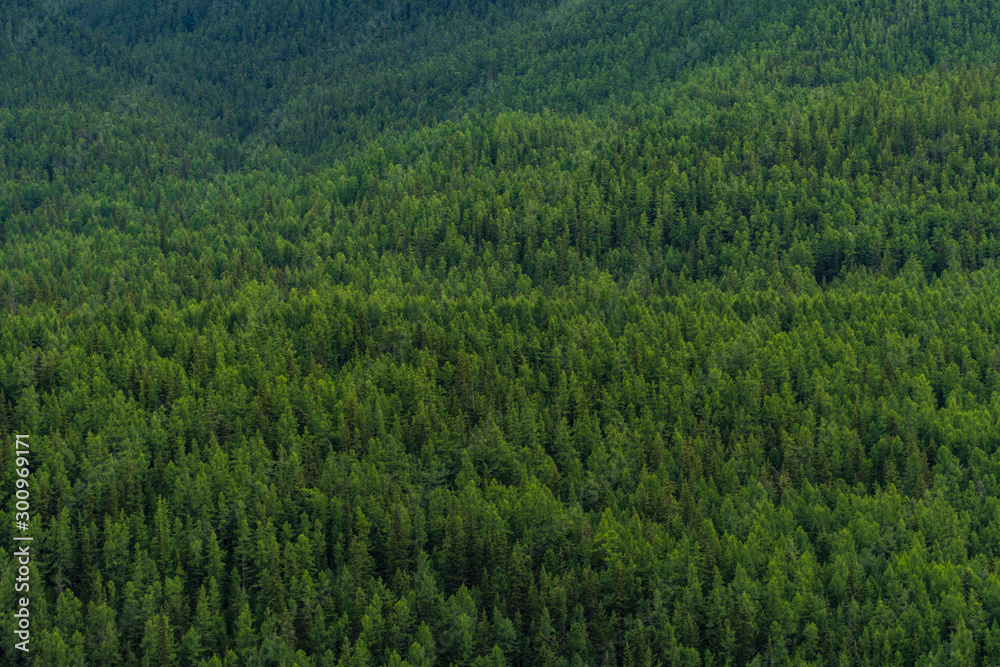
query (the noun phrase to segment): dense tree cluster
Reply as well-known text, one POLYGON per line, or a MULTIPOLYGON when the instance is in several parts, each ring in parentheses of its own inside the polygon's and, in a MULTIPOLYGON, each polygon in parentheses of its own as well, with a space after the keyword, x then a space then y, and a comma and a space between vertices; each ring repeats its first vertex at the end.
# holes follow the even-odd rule
MULTIPOLYGON (((1000 663, 1000 155, 999 10, 986 3, 955 1, 776 2, 340 3, 277 2, 18 2, 0 28, 0 263, 0 524, 13 531, 13 433, 32 435, 32 654, 0 642, 4 665, 493 665, 907 665, 1000 663)), ((9 582, 17 562, 1 546, 0 568, 9 582)), ((15 609, 15 591, 3 587, 0 609, 15 609)), ((14 621, 3 615, 0 633, 11 638, 14 621)))

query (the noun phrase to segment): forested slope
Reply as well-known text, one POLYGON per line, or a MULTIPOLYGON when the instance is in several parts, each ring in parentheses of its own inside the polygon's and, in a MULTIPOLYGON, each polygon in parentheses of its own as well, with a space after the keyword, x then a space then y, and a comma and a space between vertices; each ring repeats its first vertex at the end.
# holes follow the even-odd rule
MULTIPOLYGON (((973 2, 569 2, 559 3, 13 3, 0 38, 0 399, 0 521, 14 532, 14 433, 32 435, 32 653, 0 645, 5 665, 454 665, 994 664, 1000 661, 1000 274, 1000 87, 996 74, 998 10, 973 2)), ((16 559, 1 546, 0 626, 13 638, 16 559)))

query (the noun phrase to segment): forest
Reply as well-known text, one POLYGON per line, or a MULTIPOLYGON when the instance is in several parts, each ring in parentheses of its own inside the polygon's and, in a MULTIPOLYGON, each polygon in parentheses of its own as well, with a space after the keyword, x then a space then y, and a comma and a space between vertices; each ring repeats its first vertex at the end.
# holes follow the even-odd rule
POLYGON ((13 666, 376 667, 1000 665, 1000 5, 966 0, 280 0, 7 0, 0 16, 0 664, 13 666), (31 651, 16 649, 18 549, 30 535, 31 651), (30 530, 17 525, 18 434, 30 435, 30 530))

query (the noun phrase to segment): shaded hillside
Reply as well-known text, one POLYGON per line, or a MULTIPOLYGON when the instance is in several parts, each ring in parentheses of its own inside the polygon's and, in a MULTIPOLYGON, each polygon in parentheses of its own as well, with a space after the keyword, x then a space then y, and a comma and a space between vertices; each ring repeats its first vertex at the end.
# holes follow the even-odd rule
MULTIPOLYGON (((0 645, 4 665, 484 665, 994 664, 1000 661, 1000 453, 1000 343, 997 330, 1000 166, 997 10, 973 2, 632 3, 574 0, 556 4, 12 2, 0 36, 0 435, 31 434, 32 653, 0 645)), ((14 527, 14 454, 0 447, 0 517, 14 527)), ((17 561, 1 547, 0 571, 13 578, 17 561)), ((2 588, 0 605, 17 608, 12 587, 2 588)))

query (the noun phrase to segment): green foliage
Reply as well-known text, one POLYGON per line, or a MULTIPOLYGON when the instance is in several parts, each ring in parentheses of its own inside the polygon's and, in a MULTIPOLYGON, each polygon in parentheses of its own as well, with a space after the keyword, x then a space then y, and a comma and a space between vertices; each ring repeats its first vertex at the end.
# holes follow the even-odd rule
MULTIPOLYGON (((1000 342, 1000 159, 999 12, 987 2, 799 2, 321 3, 257 1, 242 3, 15 2, 0 28, 0 438, 31 433, 36 558, 33 562, 33 665, 312 665, 995 664, 1000 658, 1000 342)), ((0 453, 0 488, 13 490, 11 448, 0 453)), ((0 646, 5 665, 19 661, 9 643, 0 646)), ((12 499, 0 514, 13 527, 12 499)))

